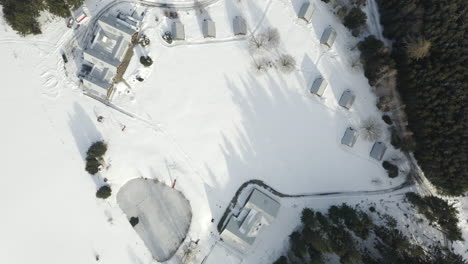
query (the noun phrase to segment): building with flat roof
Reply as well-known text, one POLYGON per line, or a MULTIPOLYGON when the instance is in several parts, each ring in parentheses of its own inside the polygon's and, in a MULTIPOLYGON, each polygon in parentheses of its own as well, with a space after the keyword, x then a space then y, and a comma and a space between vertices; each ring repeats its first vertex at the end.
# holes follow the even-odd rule
POLYGON ((298 13, 298 18, 302 19, 308 23, 311 21, 312 17, 313 14, 315 10, 315 6, 314 4, 307 1, 308 2, 303 3, 298 13))
POLYGON ((269 225, 273 222, 277 215, 281 204, 258 189, 254 189, 247 199, 247 201, 238 216, 231 216, 228 220, 227 224, 221 233, 222 240, 231 246, 241 251, 248 249, 254 242, 256 238, 263 228, 269 225))
POLYGON ((117 73, 128 49, 131 45, 132 39, 139 30, 139 21, 133 18, 119 14, 117 17, 107 15, 100 18, 97 23, 99 27, 91 43, 91 46, 84 50, 83 57, 87 63, 92 65, 92 69, 90 73, 82 78, 86 92, 103 99, 109 99, 112 92, 112 87, 113 79, 117 73))

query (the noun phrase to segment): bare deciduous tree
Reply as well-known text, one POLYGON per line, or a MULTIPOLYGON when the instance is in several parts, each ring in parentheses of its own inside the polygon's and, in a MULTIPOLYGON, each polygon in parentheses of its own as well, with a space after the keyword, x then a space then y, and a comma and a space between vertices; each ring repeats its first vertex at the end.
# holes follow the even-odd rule
POLYGON ((269 48, 269 49, 278 47, 278 46, 280 42, 280 36, 279 31, 275 28, 269 28, 261 35, 263 35, 267 42, 267 48, 269 48))
POLYGON ((361 132, 364 138, 365 139, 369 141, 375 141, 381 137, 383 132, 383 130, 381 124, 377 119, 373 118, 369 118, 362 122, 361 128, 361 132))
POLYGON ((288 74, 294 71, 296 65, 296 61, 295 60, 292 56, 287 54, 283 54, 282 56, 281 54, 278 60, 278 66, 281 72, 288 74))
POLYGON ((254 59, 252 64, 255 74, 259 75, 263 74, 267 72, 269 67, 269 60, 265 59, 266 58, 262 58, 260 59, 254 59))
POLYGON ((411 38, 411 37, 406 40, 406 50, 409 57, 418 60, 423 58, 429 55, 431 46, 431 42, 421 37, 411 38))
POLYGON ((249 38, 248 40, 248 44, 249 50, 253 53, 255 53, 267 50, 268 48, 268 42, 264 34, 260 34, 256 36, 252 34, 249 38))

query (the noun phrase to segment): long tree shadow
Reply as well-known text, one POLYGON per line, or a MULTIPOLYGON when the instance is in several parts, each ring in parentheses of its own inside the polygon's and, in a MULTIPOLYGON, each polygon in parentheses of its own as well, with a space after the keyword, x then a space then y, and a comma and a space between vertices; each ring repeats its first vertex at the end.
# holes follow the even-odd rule
MULTIPOLYGON (((101 134, 98 130, 94 122, 82 107, 82 106, 77 103, 74 103, 73 108, 73 113, 69 114, 69 121, 68 121, 70 129, 74 138, 76 147, 78 151, 83 159, 83 171, 85 167, 86 154, 88 149, 92 143, 102 140, 103 138, 101 134)), ((92 177, 97 187, 101 186, 103 183, 103 179, 100 177, 92 177)))

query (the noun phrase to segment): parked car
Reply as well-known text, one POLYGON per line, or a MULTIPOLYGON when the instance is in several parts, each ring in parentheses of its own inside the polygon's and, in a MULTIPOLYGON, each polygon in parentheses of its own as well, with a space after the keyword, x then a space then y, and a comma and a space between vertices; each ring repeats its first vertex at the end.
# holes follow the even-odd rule
POLYGON ((72 27, 74 23, 75 22, 73 18, 69 18, 68 23, 67 21, 67 26, 68 28, 72 28, 72 27))

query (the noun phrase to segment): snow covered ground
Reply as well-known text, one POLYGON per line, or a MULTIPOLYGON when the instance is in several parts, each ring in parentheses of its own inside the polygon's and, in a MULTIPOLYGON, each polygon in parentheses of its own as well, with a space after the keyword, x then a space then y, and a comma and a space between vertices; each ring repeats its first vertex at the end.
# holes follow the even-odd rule
MULTIPOLYGON (((170 263, 199 263, 215 248, 214 254, 223 255, 216 246, 218 239, 216 225, 240 185, 251 179, 260 179, 282 192, 292 194, 386 189, 397 186, 405 180, 403 176, 390 180, 379 163, 368 157, 372 144, 360 138, 352 149, 341 146, 340 140, 347 126, 359 127, 360 122, 369 117, 381 118, 375 106, 376 99, 361 70, 350 66, 359 58, 355 46, 357 42, 321 1, 315 1, 317 9, 309 26, 297 21, 295 14, 303 1, 267 0, 221 0, 205 9, 179 12, 188 39, 170 46, 162 42, 160 35, 170 27, 170 22, 163 18, 160 8, 139 7, 125 2, 109 11, 147 11, 142 30, 152 40, 148 49, 135 51, 148 53, 154 60, 152 68, 142 69, 135 56, 125 77, 130 87, 122 85, 113 103, 137 117, 132 118, 83 95, 75 77, 79 62, 80 47, 75 39, 83 38, 85 26, 75 32, 66 28, 65 20, 44 16, 43 36, 19 37, 0 19, 0 47, 2 88, 0 95, 0 140, 4 190, 0 195, 0 206, 3 210, 0 228, 0 263, 154 263, 151 254, 128 222, 127 217, 116 203, 116 195, 120 187, 130 179, 141 177, 154 178, 169 185, 178 180, 175 188, 181 191, 190 202, 193 212, 192 221, 187 239, 170 263), (264 76, 255 76, 245 38, 232 36, 232 18, 237 15, 245 16, 250 32, 260 32, 269 27, 278 27, 282 41, 277 53, 290 53, 296 60, 298 69, 289 76, 272 69, 264 76), (109 146, 106 158, 110 167, 98 177, 92 177, 84 171, 84 154, 92 142, 105 139, 109 146), (206 41, 201 37, 200 21, 208 16, 216 22, 217 39, 206 41), (324 29, 331 25, 338 31, 338 39, 331 50, 320 46, 318 40, 324 29), (321 73, 329 82, 329 86, 322 98, 310 95, 307 90, 311 83, 321 73), (345 89, 352 89, 358 97, 350 112, 338 106, 337 101, 345 89), (114 194, 107 200, 96 200, 94 193, 107 177, 114 194), (67 65, 62 61, 61 51, 69 56, 67 65), (141 83, 134 80, 137 75, 144 75, 145 81, 141 83), (104 123, 97 123, 96 118, 104 115, 104 123), (190 257, 185 249, 193 247, 190 257)), ((334 199, 297 199, 281 200, 283 206, 276 222, 261 234, 254 246, 256 252, 245 256, 243 263, 268 263, 279 254, 284 245, 283 241, 297 223, 301 207, 326 208, 330 204, 349 200, 346 196, 334 199)), ((89 0, 87 5, 93 16, 110 1, 89 0)), ((400 153, 389 146, 388 134, 382 140, 390 147, 385 158, 401 157, 400 153)), ((387 197, 368 197, 376 202, 387 197)), ((466 249, 466 245, 456 245, 460 252, 466 249)))
POLYGON ((182 193, 154 180, 137 178, 129 181, 122 186, 117 195, 117 203, 129 220, 132 216, 138 218, 138 223, 134 226, 135 230, 148 248, 156 260, 164 261, 170 259, 175 253, 187 235, 191 220, 191 209, 189 201, 184 197, 182 193))

